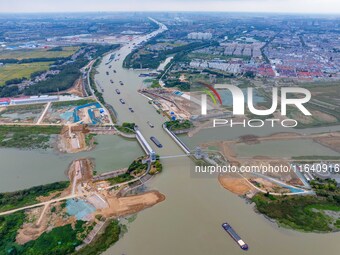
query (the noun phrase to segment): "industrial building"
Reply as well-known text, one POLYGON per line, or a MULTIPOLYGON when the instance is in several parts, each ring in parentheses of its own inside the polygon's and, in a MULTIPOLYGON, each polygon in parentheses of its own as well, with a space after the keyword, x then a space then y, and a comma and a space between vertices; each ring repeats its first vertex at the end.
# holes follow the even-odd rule
POLYGON ((59 101, 59 96, 52 96, 46 95, 42 95, 40 96, 23 97, 19 98, 11 99, 10 104, 13 105, 34 104, 32 103, 45 103, 59 101))
POLYGON ((0 101, 0 106, 8 106, 9 105, 11 100, 9 99, 11 98, 1 98, 0 101))

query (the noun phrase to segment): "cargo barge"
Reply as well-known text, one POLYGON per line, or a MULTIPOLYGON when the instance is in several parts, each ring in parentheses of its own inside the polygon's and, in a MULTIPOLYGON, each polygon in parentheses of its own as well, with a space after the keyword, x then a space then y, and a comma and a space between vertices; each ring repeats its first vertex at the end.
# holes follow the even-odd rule
POLYGON ((227 223, 223 223, 222 226, 225 231, 237 242, 241 249, 246 250, 248 250, 248 246, 240 237, 231 226, 227 223))
POLYGON ((157 140, 159 139, 157 139, 153 136, 149 138, 151 139, 150 140, 154 142, 154 143, 157 147, 161 148, 164 146, 157 140))

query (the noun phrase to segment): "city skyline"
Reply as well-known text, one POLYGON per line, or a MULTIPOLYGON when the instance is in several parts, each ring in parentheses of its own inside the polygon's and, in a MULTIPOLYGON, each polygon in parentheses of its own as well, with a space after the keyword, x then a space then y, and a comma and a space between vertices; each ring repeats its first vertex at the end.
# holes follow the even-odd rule
POLYGON ((275 0, 216 0, 208 1, 196 0, 183 0, 185 1, 174 0, 170 1, 168 0, 160 2, 155 0, 147 0, 143 1, 137 0, 120 1, 116 0, 98 0, 95 2, 76 0, 72 1, 60 0, 61 1, 43 0, 28 1, 22 0, 14 0, 12 1, 2 1, 1 13, 18 13, 22 12, 26 13, 37 12, 88 12, 115 11, 119 12, 140 11, 149 11, 153 12, 160 11, 199 11, 222 12, 252 12, 275 13, 299 13, 332 14, 340 14, 340 2, 336 0, 301 0, 297 1, 291 0, 283 0, 279 1, 275 0))

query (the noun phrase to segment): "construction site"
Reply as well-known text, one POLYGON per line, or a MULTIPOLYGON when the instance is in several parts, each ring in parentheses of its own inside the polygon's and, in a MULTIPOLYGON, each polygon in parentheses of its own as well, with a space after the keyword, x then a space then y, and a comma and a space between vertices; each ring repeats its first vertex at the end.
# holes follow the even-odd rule
POLYGON ((83 124, 94 124, 92 125, 101 124, 111 124, 109 114, 99 103, 89 100, 82 100, 76 103, 70 102, 62 102, 53 103, 49 109, 47 110, 42 122, 48 124, 62 124, 62 125, 74 123, 83 124))
POLYGON ((10 106, 6 106, 0 107, 0 124, 21 123, 28 124, 32 124, 37 122, 42 114, 46 106, 46 104, 34 104, 32 105, 25 105, 15 106, 17 105, 10 106))
POLYGON ((59 134, 57 142, 57 148, 60 152, 69 153, 75 153, 90 150, 94 148, 96 144, 95 136, 99 134, 104 135, 116 135, 120 133, 112 126, 94 126, 86 125, 70 124, 62 127, 61 133, 59 134))
POLYGON ((121 183, 112 185, 106 180, 125 173, 128 169, 120 169, 95 177, 93 175, 93 162, 86 158, 73 161, 68 170, 68 177, 70 181, 70 186, 62 191, 49 194, 48 196, 39 198, 40 204, 25 209, 26 217, 27 220, 18 232, 16 240, 21 245, 36 239, 43 233, 57 227, 69 224, 75 224, 79 220, 85 221, 91 229, 83 240, 84 244, 90 243, 100 231, 104 225, 107 219, 122 217, 133 214, 152 206, 164 200, 166 197, 157 191, 149 191, 141 194, 128 196, 121 196, 119 191, 128 186, 128 183, 121 183))
POLYGON ((177 90, 170 88, 163 88, 161 89, 145 89, 138 91, 150 99, 151 99, 153 103, 157 110, 161 110, 163 113, 169 117, 175 116, 179 119, 190 119, 192 110, 194 110, 191 101, 181 96, 177 90))
POLYGON ((88 136, 89 138, 89 132, 90 132, 87 126, 83 125, 78 125, 75 124, 71 125, 67 125, 63 126, 61 133, 60 133, 57 145, 59 151, 67 153, 76 153, 78 152, 92 149, 94 145, 94 139, 93 137, 88 140, 88 142, 86 142, 88 136))
POLYGON ((0 106, 0 124, 9 124, 54 125, 64 125, 76 123, 80 124, 101 125, 112 124, 109 112, 92 98, 88 99, 74 100, 43 103, 37 103, 18 105, 0 106))
MULTIPOLYGON (((304 141, 315 145, 313 146, 323 146, 324 148, 333 150, 335 155, 339 152, 340 136, 340 132, 330 132, 328 133, 308 134, 290 133, 278 133, 267 136, 259 137, 252 135, 241 136, 237 140, 209 142, 200 145, 202 149, 208 151, 215 150, 224 158, 224 162, 238 168, 249 169, 257 169, 282 168, 289 169, 289 171, 247 172, 248 173, 225 173, 219 175, 219 181, 222 186, 232 192, 238 195, 244 195, 251 197, 257 192, 269 192, 273 194, 289 194, 308 193, 312 191, 308 182, 314 179, 313 174, 297 170, 293 167, 297 162, 302 163, 313 163, 318 157, 322 159, 324 156, 311 155, 314 159, 310 159, 307 155, 298 159, 290 154, 294 155, 294 150, 290 149, 286 155, 281 154, 276 156, 263 152, 265 156, 261 155, 261 152, 258 146, 270 142, 287 142, 292 141, 300 143, 304 146, 304 141), (251 147, 257 145, 257 147, 248 152, 243 149, 251 147), (251 154, 251 156, 246 155, 251 154)), ((340 156, 335 156, 333 160, 340 159, 340 156)), ((330 156, 330 152, 323 152, 330 156)), ((313 152, 313 148, 309 149, 313 152)), ((309 153, 307 149, 306 153, 309 153)))

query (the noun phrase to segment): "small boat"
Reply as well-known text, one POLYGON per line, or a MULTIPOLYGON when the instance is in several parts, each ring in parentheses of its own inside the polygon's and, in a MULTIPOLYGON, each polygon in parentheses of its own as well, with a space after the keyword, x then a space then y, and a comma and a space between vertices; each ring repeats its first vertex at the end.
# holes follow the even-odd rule
POLYGON ((154 125, 149 121, 147 121, 147 124, 152 128, 154 128, 154 125))

